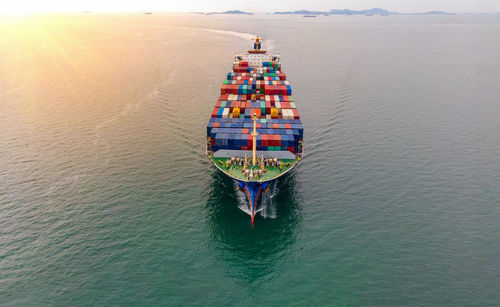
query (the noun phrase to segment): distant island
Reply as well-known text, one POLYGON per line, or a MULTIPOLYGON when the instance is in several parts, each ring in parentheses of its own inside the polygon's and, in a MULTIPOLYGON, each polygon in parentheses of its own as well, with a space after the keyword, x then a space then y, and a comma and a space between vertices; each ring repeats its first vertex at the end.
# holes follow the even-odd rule
MULTIPOLYGON (((320 15, 328 16, 331 15, 360 15, 373 16, 378 15, 378 16, 401 15, 453 15, 455 14, 442 11, 432 11, 417 13, 404 13, 394 12, 381 8, 373 8, 369 9, 361 10, 339 9, 333 9, 329 11, 296 10, 294 11, 280 11, 267 14, 286 15, 303 15, 309 17, 320 15)), ((253 15, 253 13, 239 10, 229 10, 222 12, 192 12, 193 14, 208 15, 253 15)))
POLYGON ((218 12, 194 12, 195 14, 208 15, 214 15, 218 14, 227 15, 253 15, 253 13, 243 11, 239 10, 228 10, 230 11, 218 12))
MULTIPOLYGON (((371 8, 373 9, 359 10, 355 10, 343 9, 341 10, 337 9, 333 9, 329 11, 315 11, 305 10, 287 11, 275 12, 272 14, 287 15, 291 15, 289 14, 298 15, 366 15, 370 16, 375 15, 385 16, 392 15, 398 15, 403 14, 398 12, 392 12, 385 9, 379 8, 371 8)), ((438 11, 431 11, 427 12, 408 14, 409 15, 454 15, 446 12, 438 11)))
POLYGON ((274 14, 287 14, 310 15, 382 15, 387 16, 385 15, 400 14, 396 12, 391 12, 387 10, 379 8, 371 8, 373 9, 361 10, 358 11, 346 9, 338 10, 340 9, 333 9, 329 11, 316 11, 302 10, 290 11, 274 12, 274 14))
POLYGON ((431 11, 427 12, 418 14, 416 15, 454 15, 453 13, 449 13, 441 11, 431 11))
POLYGON ((252 15, 253 13, 246 12, 238 10, 228 10, 230 11, 220 12, 217 14, 228 14, 245 15, 252 15))

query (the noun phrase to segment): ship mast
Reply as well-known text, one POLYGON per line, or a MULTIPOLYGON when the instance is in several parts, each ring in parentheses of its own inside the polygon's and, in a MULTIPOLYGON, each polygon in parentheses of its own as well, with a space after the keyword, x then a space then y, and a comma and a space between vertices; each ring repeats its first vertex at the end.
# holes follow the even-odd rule
POLYGON ((252 135, 253 139, 253 146, 252 151, 253 149, 252 158, 253 166, 257 165, 256 164, 256 142, 257 142, 256 138, 258 134, 256 130, 256 124, 257 116, 255 112, 251 117, 253 121, 253 131, 251 135, 252 135))

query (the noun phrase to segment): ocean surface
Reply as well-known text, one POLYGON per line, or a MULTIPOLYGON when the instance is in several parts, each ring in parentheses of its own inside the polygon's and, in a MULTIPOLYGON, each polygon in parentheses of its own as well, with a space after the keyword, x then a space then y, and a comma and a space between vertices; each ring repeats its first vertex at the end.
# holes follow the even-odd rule
POLYGON ((160 14, 81 14, 0 17, 0 305, 187 305, 350 305, 453 305, 500 306, 500 15, 410 16, 320 16, 312 19, 299 16, 211 16, 160 14), (280 179, 268 195, 265 211, 258 215, 253 228, 244 209, 246 201, 233 182, 215 170, 204 157, 205 128, 227 72, 231 70, 233 52, 247 50, 255 33, 264 37, 264 46, 281 54, 282 66, 290 81, 305 130, 305 159, 294 171, 280 179))

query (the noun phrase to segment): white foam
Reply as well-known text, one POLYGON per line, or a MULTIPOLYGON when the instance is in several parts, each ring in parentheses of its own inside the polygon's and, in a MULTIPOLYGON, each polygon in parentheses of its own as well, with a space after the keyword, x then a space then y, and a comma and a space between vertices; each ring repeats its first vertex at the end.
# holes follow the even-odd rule
MULTIPOLYGON (((260 200, 260 204, 259 209, 255 212, 266 218, 275 219, 277 216, 276 211, 277 203, 273 198, 278 194, 279 190, 277 187, 277 183, 275 180, 269 187, 269 191, 262 193, 260 200)), ((251 216, 251 210, 250 205, 245 193, 240 191, 236 182, 235 183, 235 188, 237 196, 238 204, 238 208, 242 211, 246 213, 251 216)))
MULTIPOLYGON (((210 32, 223 34, 237 37, 250 41, 258 35, 256 34, 246 33, 242 32, 232 31, 221 30, 209 29, 203 29, 210 32)), ((271 51, 274 47, 274 42, 272 39, 264 38, 263 41, 264 41, 263 46, 265 50, 267 50, 271 51)))

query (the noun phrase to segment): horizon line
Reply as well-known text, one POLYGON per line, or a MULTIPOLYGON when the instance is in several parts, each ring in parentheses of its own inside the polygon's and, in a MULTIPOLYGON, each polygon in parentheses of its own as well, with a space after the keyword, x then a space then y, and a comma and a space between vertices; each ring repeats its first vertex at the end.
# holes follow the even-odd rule
MULTIPOLYGON (((386 10, 390 13, 405 15, 418 14, 422 14, 432 12, 441 12, 451 14, 500 14, 500 11, 464 11, 460 12, 436 10, 430 10, 407 12, 392 11, 384 8, 372 8, 356 10, 354 9, 332 9, 324 11, 320 10, 304 9, 299 9, 279 11, 247 11, 240 9, 232 9, 221 11, 206 11, 202 10, 198 11, 174 11, 158 9, 139 9, 109 10, 82 8, 83 9, 59 10, 22 11, 4 11, 0 10, 0 15, 34 15, 39 14, 62 13, 142 13, 151 12, 160 13, 191 14, 210 13, 224 15, 223 13, 229 11, 239 11, 251 14, 274 14, 278 12, 289 12, 292 14, 298 11, 306 11, 320 13, 328 13, 332 10, 348 10, 356 12, 374 9, 381 9, 386 10)), ((239 15, 237 14, 226 14, 229 15, 239 15)), ((334 15, 344 15, 342 14, 331 14, 334 15)))

